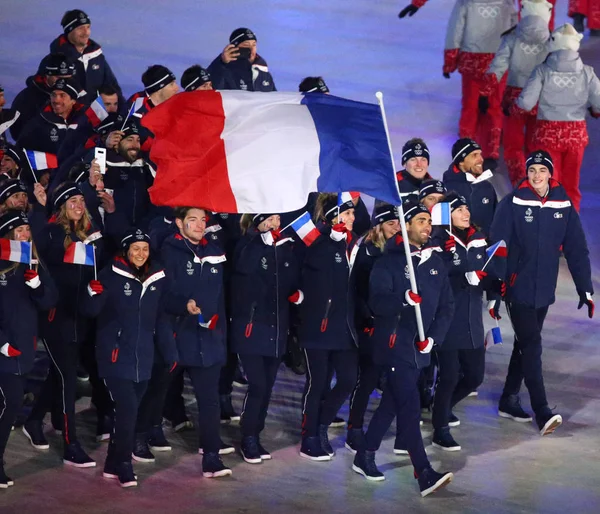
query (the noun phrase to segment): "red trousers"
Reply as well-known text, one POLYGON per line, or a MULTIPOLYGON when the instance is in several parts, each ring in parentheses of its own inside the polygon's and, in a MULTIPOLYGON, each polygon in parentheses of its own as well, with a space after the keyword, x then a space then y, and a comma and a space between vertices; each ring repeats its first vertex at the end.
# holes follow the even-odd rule
POLYGON ((587 27, 590 29, 600 29, 600 0, 569 0, 568 7, 568 16, 572 18, 575 13, 583 14, 587 19, 587 27))
POLYGON ((476 140, 482 148, 484 157, 498 158, 502 128, 502 118, 501 101, 504 90, 505 79, 501 83, 489 97, 489 107, 487 113, 483 114, 479 112, 478 103, 481 90, 483 86, 483 79, 476 79, 469 75, 462 74, 462 106, 459 124, 459 137, 463 138, 467 137, 476 140))
MULTIPOLYGON (((548 0, 553 6, 551 13, 551 17, 549 23, 549 29, 551 33, 554 29, 555 16, 556 0, 548 0)), ((518 5, 519 3, 519 12, 522 4, 521 0, 519 0, 518 5)), ((569 2, 569 16, 571 16, 570 11, 571 0, 569 2)), ((598 1, 596 0, 589 0, 590 1, 598 1)), ((583 1, 587 1, 587 0, 583 0, 583 1)), ((519 18, 520 20, 520 15, 519 18)))

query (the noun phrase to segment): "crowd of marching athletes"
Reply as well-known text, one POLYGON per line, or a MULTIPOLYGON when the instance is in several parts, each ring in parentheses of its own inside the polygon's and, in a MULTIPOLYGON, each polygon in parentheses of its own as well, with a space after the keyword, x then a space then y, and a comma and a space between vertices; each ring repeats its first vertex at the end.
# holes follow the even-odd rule
MULTIPOLYGON (((2 148, 0 197, 0 458, 3 454, 23 400, 25 378, 31 371, 39 339, 49 356, 50 370, 21 431, 38 451, 48 449, 43 420, 49 411, 53 428, 63 436, 63 463, 81 468, 96 466, 77 437, 75 414, 77 373, 81 363, 89 375, 98 418, 97 440, 109 442, 102 475, 126 487, 138 485, 131 462, 154 462, 154 453, 172 450, 162 428, 165 417, 176 431, 190 426, 182 397, 185 373, 190 379, 198 404, 198 446, 205 478, 231 475, 221 457, 236 451, 219 436, 222 421, 240 421, 240 452, 246 463, 259 464, 272 458, 262 441, 271 394, 282 360, 307 376, 302 402, 300 456, 315 461, 330 461, 335 454, 327 429, 341 423, 337 411, 351 397, 345 447, 355 454, 352 468, 370 480, 384 480, 374 457, 394 417, 398 417, 394 454, 409 455, 423 497, 451 481, 452 474, 431 469, 420 432, 423 383, 436 383, 432 409, 433 447, 447 451, 462 450, 450 430, 461 423, 452 408, 482 384, 485 365, 484 311, 497 321, 504 301, 516 336, 498 414, 522 423, 534 418, 520 406, 519 391, 524 380, 540 435, 552 433, 563 420, 548 407, 542 373, 542 328, 549 306, 554 302, 560 256, 567 260, 580 300, 591 318, 594 310, 590 263, 585 239, 576 206, 556 177, 559 166, 554 152, 532 147, 516 169, 514 191, 499 202, 491 180, 497 155, 487 155, 473 137, 462 137, 452 146, 448 169, 438 181, 429 175, 430 153, 424 140, 415 137, 404 144, 397 178, 407 230, 404 239, 397 208, 377 200, 371 216, 358 194, 311 194, 302 212, 234 214, 208 212, 198 207, 157 208, 147 194, 155 174, 149 154, 154 136, 139 123, 144 115, 180 91, 174 75, 165 65, 151 65, 142 76, 143 89, 126 100, 99 44, 90 38, 91 19, 82 10, 71 10, 61 19, 63 30, 9 109, 2 109, 2 148), (231 402, 232 383, 240 362, 248 385, 240 417, 231 402), (382 386, 383 396, 367 428, 363 422, 372 391, 382 386), (417 309, 422 319, 424 338, 418 337, 417 309)), ((182 95, 202 88, 275 92, 275 84, 252 31, 241 27, 207 69, 194 64, 181 75, 182 95)), ((514 62, 508 55, 538 13, 534 8, 504 40, 508 52, 501 63, 494 60, 489 72, 501 82, 508 66, 510 80, 514 62)), ((526 87, 516 104, 532 109, 548 85, 545 67, 560 49, 534 70, 537 98, 526 87)), ((597 78, 577 57, 573 71, 597 96, 573 95, 600 113, 597 78)), ((306 77, 298 87, 305 95, 330 93, 322 77, 306 77)), ((570 110, 570 106, 539 101, 538 113, 570 110)), ((576 39, 568 27, 552 38, 572 48, 576 39)), ((0 463, 0 489, 14 485, 0 463)), ((524 0, 523 10, 540 2, 524 0)))

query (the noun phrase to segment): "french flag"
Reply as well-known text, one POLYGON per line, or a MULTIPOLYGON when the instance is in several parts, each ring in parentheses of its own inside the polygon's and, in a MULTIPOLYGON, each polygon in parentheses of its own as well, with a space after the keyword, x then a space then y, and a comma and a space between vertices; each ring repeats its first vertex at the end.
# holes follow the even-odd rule
POLYGON ((87 245, 82 242, 74 242, 66 249, 63 261, 66 263, 76 264, 90 266, 95 266, 95 250, 93 245, 87 245))
POLYGON ((360 193, 356 192, 343 192, 338 194, 338 206, 341 206, 342 204, 360 197, 360 193))
POLYGON ((31 260, 31 243, 29 242, 11 240, 3 238, 0 241, 0 260, 29 264, 31 260))
POLYGON ((489 260, 495 255, 499 257, 507 257, 507 248, 505 240, 501 240, 486 249, 486 253, 489 260))
POLYGON ((434 205, 431 211, 432 225, 438 225, 451 226, 451 211, 449 203, 442 202, 434 205))
POLYGON ((58 168, 57 156, 56 155, 43 152, 28 150, 24 150, 29 163, 34 171, 41 170, 52 168, 58 168))
POLYGON ((104 104, 101 96, 99 95, 86 111, 86 115, 90 122, 93 127, 97 127, 103 121, 108 117, 108 113, 104 104))
POLYGON ((309 213, 306 212, 303 214, 290 224, 291 228, 297 233, 298 237, 300 237, 307 247, 311 245, 321 234, 312 221, 309 213))
POLYGON ((289 212, 303 208, 310 192, 358 191, 395 205, 400 203, 395 174, 381 111, 377 105, 353 101, 329 95, 272 92, 268 93, 237 91, 197 91, 177 95, 152 110, 142 118, 142 124, 156 135, 150 156, 158 168, 154 184, 149 190, 152 202, 161 206, 196 205, 212 211, 233 213, 256 212, 289 212))

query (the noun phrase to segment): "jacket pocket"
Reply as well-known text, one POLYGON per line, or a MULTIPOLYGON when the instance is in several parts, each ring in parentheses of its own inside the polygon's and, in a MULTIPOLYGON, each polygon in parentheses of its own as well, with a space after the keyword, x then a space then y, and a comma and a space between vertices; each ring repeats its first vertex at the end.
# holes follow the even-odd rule
POLYGON ((257 302, 252 302, 248 322, 245 329, 245 337, 248 338, 251 336, 253 327, 253 322, 256 309, 257 305, 257 302))
POLYGON ((331 308, 332 300, 331 298, 327 300, 325 311, 324 310, 324 315, 321 322, 320 330, 323 334, 327 329, 329 313, 331 308))

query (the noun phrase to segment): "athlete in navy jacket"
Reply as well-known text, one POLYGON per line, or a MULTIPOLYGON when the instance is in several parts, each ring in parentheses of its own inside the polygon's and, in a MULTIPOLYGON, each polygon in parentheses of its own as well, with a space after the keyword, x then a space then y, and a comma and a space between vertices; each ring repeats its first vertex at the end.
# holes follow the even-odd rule
POLYGON ((176 339, 180 365, 186 369, 192 382, 198 405, 198 424, 201 436, 200 449, 203 454, 203 475, 210 478, 231 475, 231 470, 223 465, 218 453, 223 445, 220 439, 220 418, 218 384, 220 372, 226 358, 226 328, 223 275, 226 258, 221 248, 205 237, 206 213, 203 209, 179 207, 174 212, 178 233, 166 238, 162 246, 161 257, 171 281, 171 292, 181 300, 171 309, 170 323, 176 339))
POLYGON ((369 305, 374 315, 373 341, 374 349, 374 363, 385 366, 387 373, 387 381, 381 402, 372 419, 365 437, 365 446, 359 449, 354 459, 353 470, 370 480, 379 481, 385 478, 375 465, 375 453, 395 416, 402 426, 402 438, 406 444, 423 497, 452 480, 452 473, 437 473, 432 469, 424 449, 420 429, 420 400, 417 386, 420 368, 429 364, 431 350, 435 343, 442 344, 452 320, 454 305, 451 288, 444 263, 434 248, 421 249, 431 235, 431 217, 426 207, 410 200, 403 207, 419 295, 411 292, 407 264, 402 236, 398 234, 387 242, 383 255, 375 264, 369 280, 369 305), (414 307, 418 303, 420 307, 425 337, 425 341, 419 341, 414 307))
POLYGON ((421 138, 413 138, 406 142, 402 149, 402 154, 401 158, 404 169, 396 173, 399 191, 404 201, 414 195, 418 197, 420 188, 423 181, 433 178, 428 174, 428 168, 430 160, 430 154, 426 144, 421 138))
MULTIPOLYGON (((32 266, 23 263, 0 260, 0 404, 2 408, 0 412, 0 488, 6 488, 15 482, 4 473, 4 453, 12 427, 15 421, 23 400, 25 376, 32 370, 35 355, 38 332, 38 311, 52 308, 57 299, 57 292, 47 270, 40 261, 32 266)), ((0 217, 0 239, 12 241, 31 241, 29 222, 24 212, 9 210, 0 217)), ((32 256, 37 258, 37 253, 33 248, 32 256)))
POLYGON ((588 314, 591 319, 594 313, 593 290, 588 247, 579 216, 562 186, 552 178, 553 166, 551 157, 546 151, 534 151, 527 159, 527 176, 510 195, 504 198, 500 204, 492 226, 491 241, 505 240, 508 252, 505 276, 507 283, 506 303, 515 334, 515 340, 504 389, 499 406, 499 416, 525 422, 531 421, 531 417, 521 408, 518 395, 523 379, 526 384, 541 435, 552 433, 562 422, 561 416, 552 413, 547 402, 542 373, 542 328, 549 306, 554 303, 561 251, 565 257, 580 299, 578 308, 588 306, 588 314))
POLYGON ((321 227, 321 236, 307 249, 302 269, 302 287, 305 297, 300 309, 299 341, 305 352, 307 363, 307 385, 303 408, 301 456, 313 460, 330 460, 334 453, 327 436, 327 428, 356 384, 357 372, 357 337, 354 324, 355 286, 351 271, 358 249, 352 229, 354 220, 354 204, 350 199, 338 206, 338 195, 322 194, 317 201, 315 217, 327 223, 321 227), (334 369, 337 381, 335 387, 329 391, 329 367, 334 369))
POLYGON ((293 239, 280 235, 280 218, 278 214, 243 215, 241 223, 245 234, 238 243, 234 254, 233 273, 231 280, 231 316, 230 337, 233 352, 238 353, 248 380, 248 388, 244 402, 244 408, 241 418, 242 440, 242 454, 246 463, 259 464, 271 458, 270 453, 262 447, 259 436, 264 428, 269 402, 279 366, 286 350, 290 315, 290 303, 301 304, 304 294, 298 290, 300 269, 292 248, 293 239))

